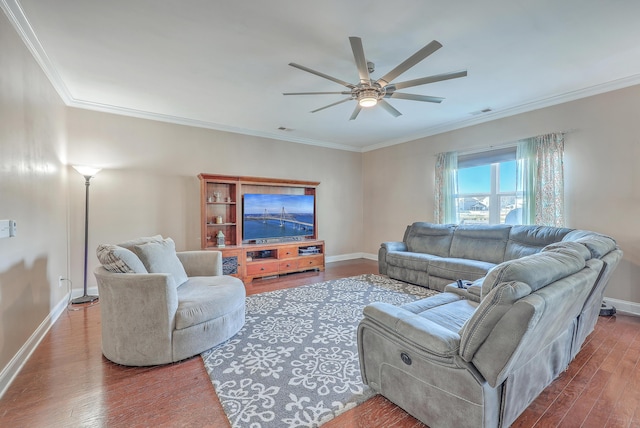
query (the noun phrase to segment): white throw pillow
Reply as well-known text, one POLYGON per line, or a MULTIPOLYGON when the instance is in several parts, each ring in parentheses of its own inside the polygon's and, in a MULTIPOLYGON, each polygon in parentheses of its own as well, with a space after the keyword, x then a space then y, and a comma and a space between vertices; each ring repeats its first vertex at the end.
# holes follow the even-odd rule
POLYGON ((134 246, 134 250, 146 268, 149 273, 167 273, 172 275, 177 287, 187 281, 188 277, 182 264, 176 254, 174 241, 169 237, 161 241, 156 241, 134 246))

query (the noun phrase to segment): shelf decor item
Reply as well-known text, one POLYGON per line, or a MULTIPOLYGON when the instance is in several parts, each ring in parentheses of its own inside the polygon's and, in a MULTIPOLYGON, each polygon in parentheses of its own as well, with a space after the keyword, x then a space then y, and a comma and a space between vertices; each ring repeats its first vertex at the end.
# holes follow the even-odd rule
POLYGON ((217 240, 217 246, 220 247, 225 247, 225 236, 221 230, 220 230, 216 236, 217 240))
POLYGON ((83 295, 71 300, 71 304, 80 304, 93 302, 98 300, 98 296, 87 294, 87 265, 88 243, 89 194, 90 179, 94 177, 101 169, 87 166, 82 166, 74 165, 73 168, 82 175, 85 177, 85 219, 84 242, 84 266, 83 289, 83 295))

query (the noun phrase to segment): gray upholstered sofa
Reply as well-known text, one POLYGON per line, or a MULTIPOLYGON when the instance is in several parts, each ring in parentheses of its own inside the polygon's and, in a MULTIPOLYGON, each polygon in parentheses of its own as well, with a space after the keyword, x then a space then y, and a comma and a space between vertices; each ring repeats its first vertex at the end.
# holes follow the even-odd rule
POLYGON ((239 279, 222 274, 222 257, 219 251, 196 251, 176 252, 174 242, 169 238, 165 239, 159 236, 141 238, 116 245, 98 245, 97 255, 102 265, 95 270, 101 303, 102 351, 105 357, 116 363, 133 366, 147 366, 175 362, 203 352, 235 335, 245 323, 245 286, 239 279))
POLYGON ((417 222, 407 227, 402 242, 383 242, 379 251, 379 272, 395 279, 420 285, 439 291, 444 291, 444 287, 459 279, 473 281, 485 276, 490 269, 502 262, 538 252, 548 245, 560 241, 569 241, 584 238, 586 234, 596 235, 595 233, 562 228, 534 226, 433 224, 424 222, 417 222))
POLYGON ((441 294, 399 307, 381 303, 368 304, 358 330, 358 345, 363 381, 431 427, 507 427, 568 366, 595 325, 607 280, 622 256, 613 239, 592 232, 527 226, 446 226, 417 224, 419 232, 408 230, 403 244, 383 244, 381 269, 401 279, 430 285, 445 290, 441 294), (399 269, 398 253, 418 248, 425 252, 408 254, 405 267, 409 272, 403 275, 399 269), (440 285, 448 279, 469 279, 468 288, 459 288, 457 284, 440 285), (462 242, 456 243, 455 233, 464 230, 462 242), (420 245, 413 240, 418 235, 426 237, 420 245), (480 235, 488 236, 484 252, 480 235), (434 263, 449 258, 452 264, 434 263), (481 260, 468 259, 463 257, 473 255, 481 260))

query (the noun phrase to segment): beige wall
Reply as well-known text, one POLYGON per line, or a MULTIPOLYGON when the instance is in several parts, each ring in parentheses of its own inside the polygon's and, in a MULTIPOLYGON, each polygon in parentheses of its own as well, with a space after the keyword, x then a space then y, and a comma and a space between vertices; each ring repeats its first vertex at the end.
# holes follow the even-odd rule
POLYGON ((445 151, 461 151, 504 144, 523 138, 556 131, 567 131, 565 146, 565 195, 568 227, 588 229, 610 235, 616 239, 625 254, 605 293, 607 297, 640 303, 640 198, 640 122, 637 117, 640 110, 640 85, 592 97, 434 136, 403 144, 364 153, 364 194, 365 232, 362 250, 367 253, 377 253, 380 242, 401 239, 406 225, 416 221, 433 221, 434 154, 445 151))
MULTIPOLYGON (((143 235, 160 234, 174 239, 179 250, 200 248, 199 172, 319 181, 317 195, 319 239, 325 239, 327 257, 361 252, 362 232, 362 155, 358 153, 196 128, 71 108, 68 113, 69 164, 84 163, 105 168, 90 183, 90 205, 89 272, 96 266, 95 247, 102 242, 113 243, 143 235)), ((72 277, 78 279, 82 276, 82 259, 84 192, 83 178, 77 174, 77 180, 70 175, 72 277)), ((95 286, 95 280, 91 275, 88 287, 95 286)))
POLYGON ((63 165, 65 153, 65 106, 4 15, 0 12, 0 218, 17 220, 18 232, 16 237, 0 239, 0 372, 7 365, 65 295, 68 286, 58 287, 58 276, 67 277, 67 211, 66 170, 63 165))

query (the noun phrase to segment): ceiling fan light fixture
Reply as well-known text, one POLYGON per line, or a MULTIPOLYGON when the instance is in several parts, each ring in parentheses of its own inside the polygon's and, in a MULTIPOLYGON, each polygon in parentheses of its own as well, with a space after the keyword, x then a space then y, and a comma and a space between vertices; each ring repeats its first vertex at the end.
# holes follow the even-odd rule
POLYGON ((373 89, 367 89, 361 91, 358 95, 358 102, 361 107, 372 107, 376 105, 378 101, 378 92, 373 89))

